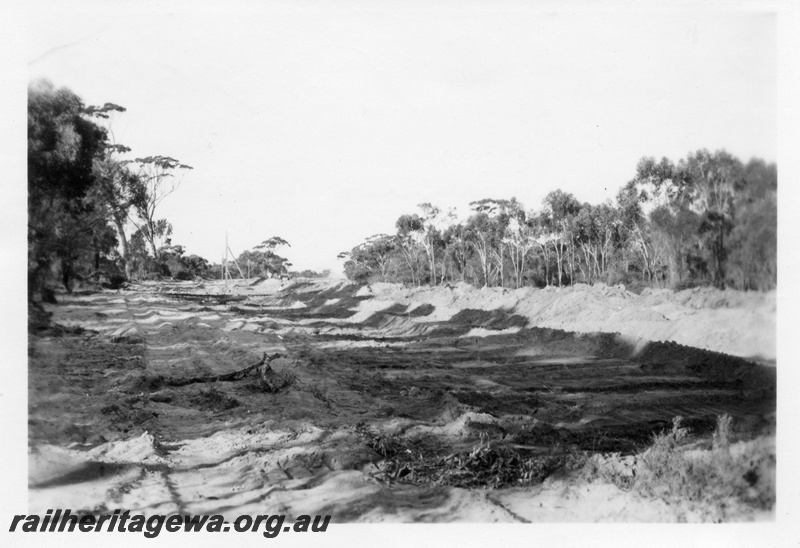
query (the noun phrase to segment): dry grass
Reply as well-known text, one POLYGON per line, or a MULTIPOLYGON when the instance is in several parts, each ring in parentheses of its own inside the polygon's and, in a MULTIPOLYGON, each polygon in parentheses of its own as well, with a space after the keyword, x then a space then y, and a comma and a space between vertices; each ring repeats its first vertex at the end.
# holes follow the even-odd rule
POLYGON ((689 432, 682 426, 680 417, 674 418, 672 430, 654 436, 650 448, 634 457, 622 457, 618 454, 598 455, 588 459, 582 474, 584 479, 605 481, 625 490, 632 490, 643 496, 658 498, 670 503, 685 503, 690 510, 704 520, 716 522, 739 518, 755 511, 772 509, 775 503, 775 467, 776 457, 774 445, 766 438, 732 444, 732 420, 728 415, 719 416, 711 442, 711 448, 706 450, 687 450, 686 443, 689 432))

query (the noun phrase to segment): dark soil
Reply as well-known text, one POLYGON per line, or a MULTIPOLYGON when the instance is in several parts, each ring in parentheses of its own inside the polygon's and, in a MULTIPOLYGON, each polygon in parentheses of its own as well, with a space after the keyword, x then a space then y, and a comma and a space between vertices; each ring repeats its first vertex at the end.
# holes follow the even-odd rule
MULTIPOLYGON (((733 418, 739 440, 775 431, 776 370, 722 354, 698 350, 671 343, 652 343, 638 353, 611 333, 583 335, 528 326, 525 318, 502 311, 464 310, 446 322, 435 323, 421 338, 388 331, 376 334, 387 318, 429 316, 433 306, 392 306, 359 324, 346 324, 364 334, 336 333, 360 300, 353 285, 338 289, 301 294, 307 308, 278 310, 230 297, 171 294, 159 307, 208 315, 208 305, 229 304, 222 322, 199 329, 196 316, 176 322, 169 330, 149 326, 142 343, 116 344, 97 332, 53 328, 43 310, 31 310, 30 328, 29 391, 29 437, 31 442, 96 444, 150 432, 162 443, 204 436, 239 425, 279 421, 283 426, 306 420, 320 427, 360 427, 366 433, 363 443, 377 462, 401 454, 419 454, 422 462, 394 459, 394 481, 460 484, 458 478, 439 475, 419 462, 456 463, 468 470, 476 458, 512 460, 539 482, 571 454, 598 452, 635 453, 650 443, 653 435, 669 427, 677 415, 695 436, 710 433, 718 416, 727 413, 733 418), (230 373, 257 361, 265 349, 280 345, 290 358, 274 365, 275 385, 266 386, 257 373, 232 382, 171 386, 164 379, 230 373), (433 427, 448 424, 467 412, 483 414, 488 419, 469 422, 458 440, 384 432, 389 421, 400 419, 406 432, 414 425, 433 427), (256 333, 222 330, 226 321, 269 315, 256 333), (463 337, 474 326, 495 330, 519 327, 518 333, 479 337, 463 337), (303 319, 317 320, 304 331, 279 332, 283 327, 303 319), (475 446, 486 447, 469 457, 475 446)), ((80 302, 84 314, 104 314, 103 300, 80 302)), ((132 317, 145 317, 149 306, 146 301, 131 309, 132 317)))

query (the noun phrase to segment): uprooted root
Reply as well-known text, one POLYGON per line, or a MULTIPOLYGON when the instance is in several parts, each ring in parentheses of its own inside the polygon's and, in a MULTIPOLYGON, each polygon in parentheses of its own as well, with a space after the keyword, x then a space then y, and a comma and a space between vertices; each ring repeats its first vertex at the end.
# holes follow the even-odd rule
POLYGON ((257 388, 261 391, 271 393, 277 393, 287 389, 297 382, 297 377, 291 373, 287 372, 277 372, 269 368, 270 369, 263 370, 257 382, 257 388))
POLYGON ((261 368, 261 377, 264 378, 266 370, 271 370, 269 367, 269 362, 279 358, 287 357, 279 352, 268 357, 265 351, 261 360, 257 363, 233 372, 225 374, 209 376, 174 378, 167 378, 163 379, 164 384, 171 386, 184 386, 197 383, 211 383, 220 381, 229 382, 240 380, 248 376, 252 373, 261 368))

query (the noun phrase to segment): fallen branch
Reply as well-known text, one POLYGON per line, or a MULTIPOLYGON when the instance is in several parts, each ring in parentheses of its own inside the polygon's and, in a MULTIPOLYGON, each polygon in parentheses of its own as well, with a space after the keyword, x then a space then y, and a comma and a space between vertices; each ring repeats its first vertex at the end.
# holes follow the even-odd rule
POLYGON ((277 353, 269 356, 264 352, 261 360, 257 363, 233 372, 219 375, 183 378, 168 378, 164 379, 165 384, 172 386, 184 386, 196 383, 208 383, 220 381, 225 382, 230 382, 239 380, 249 375, 253 372, 263 367, 260 375, 264 376, 265 372, 270 370, 269 362, 279 358, 287 357, 283 354, 277 353))

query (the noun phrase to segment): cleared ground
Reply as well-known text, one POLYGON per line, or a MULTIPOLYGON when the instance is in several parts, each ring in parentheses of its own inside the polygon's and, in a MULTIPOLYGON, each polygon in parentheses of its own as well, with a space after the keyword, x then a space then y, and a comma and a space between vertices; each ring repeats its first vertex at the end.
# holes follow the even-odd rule
MULTIPOLYGON (((769 345, 737 353, 759 355, 759 362, 668 342, 650 342, 613 333, 577 333, 542 327, 532 317, 559 305, 552 299, 537 309, 524 301, 551 294, 494 292, 487 307, 486 294, 461 287, 421 291, 383 285, 370 288, 326 281, 302 281, 284 285, 270 281, 226 289, 219 284, 148 284, 128 291, 66 296, 49 309, 56 327, 31 332, 29 368, 30 512, 59 507, 97 511, 120 508, 147 513, 331 514, 335 521, 654 521, 764 519, 774 503, 775 367, 769 364, 769 345), (698 454, 711 453, 711 436, 720 415, 732 417, 732 452, 760 448, 742 477, 744 492, 723 503, 724 513, 690 497, 677 506, 668 496, 651 496, 627 487, 620 477, 635 476, 638 460, 658 433, 670 429, 677 415, 690 433, 684 444, 698 454), (266 353, 269 368, 234 381, 212 379, 259 363, 266 353), (602 467, 623 469, 610 482, 602 467), (593 463, 594 476, 586 476, 587 463, 593 463)), ((591 303, 629 297, 586 290, 562 294, 564 317, 552 321, 569 324, 569 309, 584 301, 584 321, 601 321, 591 303)), ((679 307, 661 294, 649 297, 665 312, 668 307, 679 334, 679 307)), ((711 310, 719 318, 729 310, 711 310)))

